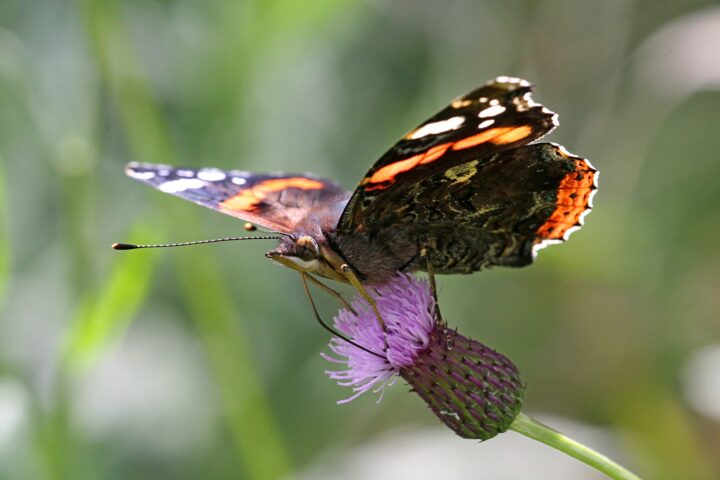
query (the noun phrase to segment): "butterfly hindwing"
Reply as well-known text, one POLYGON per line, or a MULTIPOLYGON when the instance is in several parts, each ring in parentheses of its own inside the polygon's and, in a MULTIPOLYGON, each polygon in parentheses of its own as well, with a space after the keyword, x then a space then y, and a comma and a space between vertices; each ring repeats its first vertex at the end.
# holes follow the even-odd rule
POLYGON ((152 186, 161 191, 172 194, 193 202, 256 224, 271 230, 286 233, 290 233, 295 225, 314 207, 340 198, 347 193, 334 182, 306 173, 298 174, 279 173, 261 174, 234 170, 228 171, 212 168, 193 169, 189 168, 177 168, 164 165, 131 163, 126 166, 127 175, 152 186))
MULTIPOLYGON (((596 170, 584 159, 570 154, 560 146, 550 143, 538 143, 500 152, 487 159, 476 159, 426 177, 407 189, 400 189, 388 193, 388 197, 368 214, 369 235, 382 235, 381 231, 391 231, 398 244, 426 247, 433 267, 437 273, 470 273, 492 265, 523 266, 531 263, 538 248, 555 241, 561 241, 582 224, 583 217, 591 209, 591 200, 595 190, 596 170)), ((425 269, 424 260, 418 258, 412 268, 425 269)))

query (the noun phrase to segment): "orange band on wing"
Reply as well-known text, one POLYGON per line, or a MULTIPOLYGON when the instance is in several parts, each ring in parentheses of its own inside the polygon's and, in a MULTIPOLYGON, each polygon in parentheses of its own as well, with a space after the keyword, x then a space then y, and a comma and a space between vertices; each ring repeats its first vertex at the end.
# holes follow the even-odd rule
POLYGON ((431 148, 425 152, 403 160, 397 161, 379 169, 370 177, 363 180, 362 184, 373 183, 381 183, 395 180, 396 175, 410 170, 421 164, 426 164, 434 161, 441 157, 452 145, 451 143, 446 143, 431 148))
POLYGON ((219 204, 220 209, 226 209, 232 211, 249 211, 253 210, 255 206, 261 202, 262 198, 253 191, 253 189, 249 189, 240 192, 234 196, 227 199, 219 204))
POLYGON ((442 157, 449 149, 456 150, 462 150, 480 145, 488 142, 498 145, 504 145, 522 140, 531 135, 532 127, 525 125, 517 127, 499 127, 490 129, 469 137, 464 138, 453 143, 447 143, 435 146, 422 153, 387 165, 379 169, 370 176, 362 181, 360 185, 376 184, 365 188, 368 191, 387 188, 394 182, 397 175, 411 170, 419 165, 432 162, 442 157))
POLYGON ((304 190, 314 190, 321 189, 325 186, 322 182, 304 177, 292 177, 290 178, 281 178, 264 180, 253 187, 253 190, 258 190, 266 192, 274 192, 284 190, 290 188, 296 188, 304 190))
POLYGON ((590 201, 593 193, 596 189, 595 180, 596 171, 584 159, 577 159, 576 170, 567 174, 563 179, 558 187, 556 208, 546 222, 538 229, 537 234, 540 239, 562 240, 568 230, 581 224, 583 214, 591 208, 590 201))
POLYGON ((280 191, 291 188, 296 188, 304 190, 315 190, 324 188, 324 184, 319 181, 301 177, 292 177, 290 178, 281 178, 264 180, 251 188, 240 191, 234 196, 227 199, 219 204, 220 210, 239 211, 252 211, 271 193, 280 191))
POLYGON ((529 136, 532 132, 532 127, 525 125, 518 127, 501 127, 493 128, 469 137, 459 140, 453 144, 453 150, 460 150, 470 148, 488 142, 498 145, 503 145, 521 140, 529 136))
POLYGON ((532 132, 532 127, 524 125, 501 133, 489 141, 497 145, 503 145, 513 143, 524 139, 528 137, 532 132))

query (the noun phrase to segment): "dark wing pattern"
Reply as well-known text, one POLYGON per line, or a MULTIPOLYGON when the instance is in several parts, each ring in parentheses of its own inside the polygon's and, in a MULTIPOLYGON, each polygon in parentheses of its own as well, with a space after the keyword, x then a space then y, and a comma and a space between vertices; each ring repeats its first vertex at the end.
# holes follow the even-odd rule
POLYGON ((341 217, 337 230, 339 234, 348 234, 370 228, 368 216, 378 216, 371 213, 377 200, 384 198, 400 189, 405 189, 435 173, 466 162, 491 156, 496 153, 530 143, 551 131, 557 125, 556 114, 531 99, 531 84, 524 80, 506 77, 498 77, 466 95, 455 100, 446 108, 409 133, 380 158, 369 171, 353 194, 341 217))
POLYGON ((531 263, 537 250, 549 243, 565 240, 570 233, 581 225, 584 216, 590 211, 592 197, 596 189, 597 172, 587 160, 568 153, 563 147, 550 143, 539 143, 497 153, 488 158, 480 157, 426 177, 407 188, 391 193, 392 197, 368 210, 366 224, 391 229, 394 236, 407 239, 406 246, 414 244, 417 249, 415 260, 407 269, 426 270, 426 261, 416 256, 420 247, 426 247, 434 269, 439 273, 469 273, 494 265, 519 267, 531 263))
POLYGON ((348 193, 334 182, 305 173, 299 174, 276 173, 270 174, 258 174, 236 170, 228 171, 212 168, 193 169, 189 168, 177 168, 164 165, 129 163, 125 170, 127 175, 152 186, 161 191, 172 194, 193 202, 256 224, 271 230, 286 233, 290 233, 295 225, 304 217, 311 208, 342 197, 348 193))

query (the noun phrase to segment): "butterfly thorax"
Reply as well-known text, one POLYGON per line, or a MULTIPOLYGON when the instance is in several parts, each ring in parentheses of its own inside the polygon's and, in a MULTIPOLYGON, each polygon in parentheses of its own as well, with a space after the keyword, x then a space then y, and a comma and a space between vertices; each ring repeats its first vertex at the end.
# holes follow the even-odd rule
POLYGON ((399 271, 404 271, 410 268, 418 256, 418 248, 414 239, 407 237, 405 232, 390 228, 382 231, 378 234, 372 235, 363 232, 352 235, 346 235, 334 233, 330 238, 335 248, 355 271, 362 281, 368 283, 381 283, 390 278, 399 271))

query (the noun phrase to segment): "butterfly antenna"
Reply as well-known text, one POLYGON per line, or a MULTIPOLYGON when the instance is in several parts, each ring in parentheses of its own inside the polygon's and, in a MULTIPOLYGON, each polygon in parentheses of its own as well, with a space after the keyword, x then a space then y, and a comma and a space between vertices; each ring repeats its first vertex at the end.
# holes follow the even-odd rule
POLYGON ((245 240, 279 240, 283 237, 277 236, 252 236, 248 237, 232 237, 185 242, 162 244, 140 244, 118 243, 114 243, 111 247, 115 250, 128 250, 148 248, 162 248, 177 247, 215 243, 245 240))

